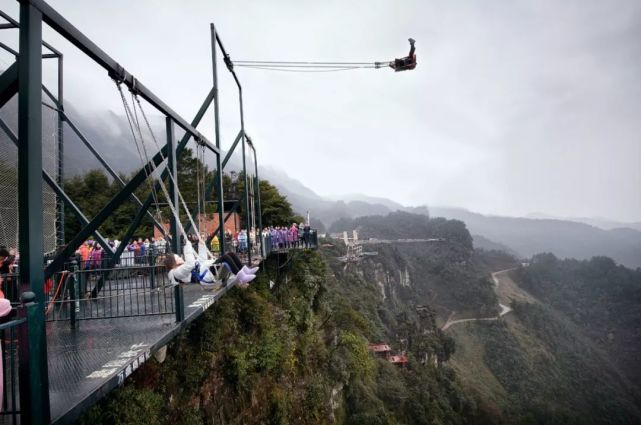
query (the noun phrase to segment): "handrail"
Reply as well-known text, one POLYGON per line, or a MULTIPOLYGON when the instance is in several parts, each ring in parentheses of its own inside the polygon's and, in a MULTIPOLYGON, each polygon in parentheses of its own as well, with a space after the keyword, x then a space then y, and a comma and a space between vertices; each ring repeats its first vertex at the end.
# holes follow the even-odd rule
POLYGON ((26 322, 28 320, 25 318, 21 318, 19 319, 11 320, 11 321, 4 323, 0 324, 0 331, 16 327, 21 324, 26 322))

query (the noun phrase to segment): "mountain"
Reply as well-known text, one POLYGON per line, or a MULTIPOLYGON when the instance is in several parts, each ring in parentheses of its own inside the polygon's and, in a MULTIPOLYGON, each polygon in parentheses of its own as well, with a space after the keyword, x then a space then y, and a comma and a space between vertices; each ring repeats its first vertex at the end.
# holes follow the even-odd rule
POLYGON ((498 292, 500 302, 510 305, 513 310, 500 321, 460 323, 449 331, 458 345, 451 363, 468 391, 476 393, 483 403, 494 405, 508 415, 519 415, 525 423, 621 424, 638 422, 641 405, 638 358, 641 351, 641 336, 638 325, 641 315, 641 271, 617 266, 610 258, 600 257, 582 261, 558 259, 549 253, 534 256, 527 267, 520 267, 500 273, 498 292))
POLYGON ((518 257, 518 254, 506 245, 495 242, 483 236, 476 234, 472 235, 473 239, 474 248, 477 249, 500 251, 504 252, 515 257, 518 257))
POLYGON ((602 217, 560 217, 539 213, 531 213, 526 216, 526 218, 543 219, 551 219, 577 222, 586 224, 606 230, 609 230, 619 228, 628 228, 641 231, 641 222, 625 222, 615 221, 602 217))
POLYGON ((641 267, 641 232, 633 229, 621 228, 605 230, 582 223, 563 220, 519 218, 482 215, 461 209, 432 207, 430 211, 432 215, 464 221, 472 233, 480 235, 494 242, 505 245, 522 257, 529 257, 540 252, 550 252, 562 258, 588 259, 594 256, 607 256, 628 267, 641 267))
POLYGON ((142 416, 149 423, 174 423, 439 424, 611 424, 638 423, 641 418, 639 388, 634 384, 638 371, 641 270, 632 271, 601 257, 590 261, 560 260, 548 254, 535 257, 527 268, 505 253, 473 248, 471 235, 462 221, 403 212, 341 220, 333 225, 360 229, 374 255, 347 264, 339 259, 347 247, 339 240, 323 239, 320 251, 306 250, 277 254, 264 261, 256 279, 247 289, 233 288, 168 346, 165 361, 148 360, 118 389, 80 418, 80 424, 136 424, 142 416), (388 353, 375 354, 373 343, 388 353))
MULTIPOLYGON (((619 263, 631 267, 641 267, 641 231, 633 228, 616 226, 617 223, 608 223, 613 227, 601 228, 577 221, 545 218, 522 218, 484 215, 457 208, 431 207, 407 207, 385 198, 378 198, 361 195, 348 195, 342 200, 329 200, 319 196, 307 188, 301 189, 301 184, 294 179, 277 176, 277 186, 288 198, 296 211, 303 212, 309 210, 313 216, 331 228, 335 222, 345 219, 351 219, 362 216, 385 215, 395 211, 402 211, 464 221, 475 238, 477 246, 489 249, 501 249, 524 258, 543 252, 550 252, 562 258, 588 259, 600 255, 609 256, 619 263)), ((268 171, 266 178, 272 178, 268 171)), ((633 227, 635 223, 626 223, 633 227)))

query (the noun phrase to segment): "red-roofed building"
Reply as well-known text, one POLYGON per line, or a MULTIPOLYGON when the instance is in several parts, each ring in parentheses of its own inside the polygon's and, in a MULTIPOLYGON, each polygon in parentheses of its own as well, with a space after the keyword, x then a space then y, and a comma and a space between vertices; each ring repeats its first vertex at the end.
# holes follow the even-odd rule
MULTIPOLYGON (((195 220, 195 224, 202 227, 200 228, 202 235, 205 238, 218 229, 218 214, 200 214, 198 219, 195 220)), ((228 231, 234 235, 240 230, 240 217, 237 212, 233 212, 225 223, 225 231, 228 231)), ((163 235, 154 225, 154 237, 158 238, 163 235)), ((169 232, 169 223, 162 223, 162 224, 168 234, 169 232)))
POLYGON ((390 345, 384 344, 368 344, 368 349, 378 356, 386 358, 390 355, 391 349, 390 345))
POLYGON ((393 364, 397 365, 402 366, 406 365, 408 363, 408 359, 407 356, 403 355, 392 355, 388 357, 388 361, 393 364))

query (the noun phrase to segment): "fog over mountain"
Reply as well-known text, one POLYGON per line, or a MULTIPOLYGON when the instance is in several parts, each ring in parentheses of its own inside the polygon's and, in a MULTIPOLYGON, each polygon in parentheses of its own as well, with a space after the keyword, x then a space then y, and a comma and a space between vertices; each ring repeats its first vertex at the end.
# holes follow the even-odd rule
MULTIPOLYGON (((411 72, 395 73, 386 69, 320 74, 281 72, 236 68, 243 85, 246 129, 255 139, 261 164, 281 167, 323 196, 347 193, 366 193, 410 205, 450 205, 486 213, 519 217, 536 211, 560 217, 604 217, 620 221, 641 221, 641 142, 641 84, 641 2, 633 1, 608 2, 597 0, 486 2, 385 1, 267 2, 195 1, 188 8, 181 2, 136 1, 54 0, 51 5, 187 120, 193 116, 212 84, 209 24, 214 21, 233 60, 366 61, 388 60, 407 54, 409 36, 416 39, 418 67, 411 72)), ((82 111, 122 111, 119 96, 107 74, 45 27, 45 38, 65 52, 65 99, 82 111)), ((220 72, 222 147, 229 147, 239 129, 237 89, 228 72, 220 72)), ((204 135, 213 135, 213 118, 208 115, 201 126, 204 135)), ((47 84, 56 80, 50 64, 45 64, 44 77, 47 84)), ((15 49, 18 40, 5 30, 1 39, 15 49)), ((17 2, 5 1, 7 12, 17 18, 17 2)), ((13 59, 7 54, 0 59, 7 64, 13 59)))
MULTIPOLYGON (((461 220, 475 237, 475 245, 486 248, 502 248, 521 257, 529 257, 540 252, 551 252, 562 258, 566 257, 584 259, 599 255, 606 255, 629 267, 641 267, 641 233, 638 223, 620 223, 599 219, 568 219, 489 216, 457 208, 446 208, 430 206, 406 206, 389 199, 358 194, 352 194, 339 199, 322 197, 281 169, 269 166, 259 166, 259 175, 276 185, 288 198, 297 212, 304 215, 309 210, 313 222, 322 229, 331 227, 332 223, 342 218, 352 218, 369 215, 384 215, 397 210, 461 220)), ((76 123, 110 164, 119 172, 127 173, 139 166, 140 159, 131 143, 122 142, 130 139, 129 130, 115 112, 99 117, 78 113, 70 107, 69 115, 76 119, 76 123)), ((102 167, 70 131, 66 131, 66 174, 72 175, 84 172, 89 169, 102 167)), ((228 167, 240 169, 239 158, 234 156, 228 167)), ((152 118, 157 133, 162 134, 162 122, 152 118)))
MULTIPOLYGON (((432 206, 407 206, 386 198, 356 194, 330 198, 321 196, 281 169, 273 166, 259 166, 259 175, 276 185, 288 198, 297 212, 304 215, 309 211, 315 225, 323 229, 331 227, 332 223, 342 218, 352 218, 370 215, 384 215, 397 210, 443 217, 464 221, 472 234, 476 236, 476 245, 485 248, 503 249, 522 257, 529 257, 540 252, 550 252, 562 258, 588 259, 593 256, 605 255, 624 265, 635 268, 641 266, 641 224, 617 222, 601 218, 578 218, 558 219, 547 215, 534 213, 527 217, 510 217, 485 215, 459 208, 447 208, 432 206)), ((112 111, 96 114, 77 111, 73 105, 68 105, 67 113, 105 159, 118 172, 127 175, 141 166, 141 158, 132 142, 130 130, 122 116, 112 111)), ((65 134, 65 172, 68 177, 102 166, 73 133, 66 127, 65 134)), ((3 111, 3 116, 12 126, 16 126, 15 111, 15 98, 3 111)), ((155 134, 163 134, 164 126, 161 118, 150 116, 155 134)), ((240 169, 240 158, 235 154, 229 164, 229 169, 240 169)))
POLYGON ((368 215, 384 215, 397 210, 427 214, 434 217, 440 216, 463 221, 474 236, 476 246, 492 249, 502 249, 522 257, 529 257, 540 252, 550 252, 562 258, 588 259, 600 255, 610 256, 618 262, 629 267, 641 267, 641 231, 635 229, 636 223, 617 223, 609 222, 602 228, 578 220, 562 219, 490 216, 473 212, 460 208, 426 207, 414 207, 404 206, 388 199, 358 195, 351 195, 341 200, 323 198, 282 172, 265 169, 265 175, 269 180, 273 176, 274 183, 286 194, 296 210, 300 212, 310 211, 312 216, 318 219, 328 226, 340 218, 352 218, 368 215))

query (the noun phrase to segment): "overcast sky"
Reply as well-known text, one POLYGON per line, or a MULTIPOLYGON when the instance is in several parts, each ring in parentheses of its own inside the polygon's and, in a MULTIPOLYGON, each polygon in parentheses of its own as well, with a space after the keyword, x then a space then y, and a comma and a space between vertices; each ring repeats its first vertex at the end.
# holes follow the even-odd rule
MULTIPOLYGON (((641 1, 426 1, 300 1, 210 1, 82 1, 50 0, 50 4, 189 121, 211 86, 209 23, 214 21, 233 60, 272 60, 383 61, 406 55, 410 36, 417 40, 418 67, 412 72, 395 73, 388 69, 305 74, 238 69, 245 91, 246 128, 259 149, 259 163, 280 168, 321 195, 333 196, 354 193, 385 197, 409 205, 459 206, 488 214, 520 215, 536 212, 559 216, 599 216, 626 221, 641 220, 641 1)), ((64 47, 66 97, 73 105, 93 111, 122 110, 112 84, 103 72, 47 30, 47 38, 64 47)), ((239 128, 236 93, 224 68, 221 72, 223 147, 229 146, 239 128)), ((17 17, 17 2, 1 0, 2 8, 17 17)), ((210 117, 202 132, 214 140, 210 117)))

